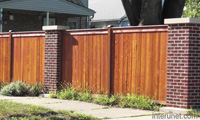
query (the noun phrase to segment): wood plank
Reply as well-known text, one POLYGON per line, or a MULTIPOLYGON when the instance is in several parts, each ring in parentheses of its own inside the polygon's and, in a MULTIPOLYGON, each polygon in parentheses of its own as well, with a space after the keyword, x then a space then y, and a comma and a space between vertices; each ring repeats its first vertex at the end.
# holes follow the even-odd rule
POLYGON ((86 48, 85 52, 86 58, 86 62, 85 67, 86 65, 85 69, 85 72, 86 76, 85 74, 86 88, 87 90, 91 90, 89 88, 89 37, 87 34, 86 39, 85 43, 86 47, 85 50, 86 48))
POLYGON ((92 35, 90 35, 89 38, 89 89, 92 90, 93 86, 93 42, 92 35))
POLYGON ((101 91, 101 37, 99 34, 97 37, 97 52, 96 50, 97 58, 97 93, 101 91))
POLYGON ((141 71, 140 86, 140 91, 139 91, 141 95, 145 95, 145 86, 146 88, 145 81, 145 77, 148 77, 144 75, 146 74, 146 40, 147 39, 146 36, 147 38, 146 33, 143 33, 142 36, 142 40, 141 38, 142 42, 141 57, 141 71))
MULTIPOLYGON (((136 37, 137 37, 137 52, 136 50, 137 56, 136 61, 136 65, 134 64, 132 63, 133 68, 134 66, 135 65, 136 67, 136 75, 135 79, 136 77, 135 82, 135 87, 133 88, 134 83, 133 85, 132 83, 132 89, 135 89, 136 92, 134 93, 140 93, 140 89, 141 77, 141 61, 142 57, 141 59, 142 55, 141 57, 142 45, 142 34, 140 33, 138 33, 136 37)), ((134 79, 134 67, 132 70, 132 79, 134 79)), ((133 56, 135 55, 133 51, 132 52, 132 56, 133 56)), ((132 49, 134 49, 134 45, 133 44, 132 49)), ((134 59, 134 58, 135 57, 131 58, 134 59)))
POLYGON ((93 81, 92 79, 93 82, 92 89, 95 94, 97 91, 97 52, 96 54, 97 50, 97 43, 96 36, 95 34, 92 38, 93 44, 93 50, 92 48, 93 52, 93 64, 92 65, 93 69, 93 73, 92 77, 93 75, 93 81))
POLYGON ((151 42, 153 38, 152 39, 152 34, 148 33, 145 35, 147 36, 146 39, 146 60, 145 58, 146 63, 144 64, 146 64, 145 68, 146 66, 145 77, 145 91, 144 95, 147 96, 152 97, 151 94, 151 83, 153 82, 151 78, 152 78, 152 73, 151 75, 152 67, 152 42, 151 42))
POLYGON ((109 95, 110 93, 110 40, 107 35, 102 36, 104 37, 104 44, 103 42, 104 48, 104 78, 105 76, 104 80, 105 84, 103 85, 105 85, 104 87, 105 91, 103 92, 109 95))
POLYGON ((123 90, 123 86, 122 88, 123 84, 123 59, 124 55, 123 52, 124 50, 123 49, 124 45, 123 47, 124 43, 123 40, 124 36, 125 35, 121 34, 119 36, 119 94, 120 94, 124 93, 122 92, 123 90))
POLYGON ((160 48, 161 46, 160 50, 161 48, 160 56, 161 54, 160 59, 160 68, 161 66, 160 71, 160 79, 159 88, 160 86, 159 91, 160 89, 159 94, 159 100, 164 101, 166 100, 166 86, 167 82, 166 84, 167 80, 167 41, 168 37, 167 33, 161 33, 162 38, 162 42, 160 42, 160 48))
POLYGON ((132 53, 131 55, 132 47, 132 40, 133 42, 132 34, 128 34, 127 37, 127 93, 131 93, 131 87, 132 81, 131 83, 132 79, 132 69, 131 71, 132 67, 132 62, 131 64, 132 60, 131 62, 132 53))
POLYGON ((118 94, 119 92, 119 43, 120 45, 119 40, 119 35, 117 34, 115 34, 115 58, 114 59, 115 63, 114 61, 115 65, 114 70, 115 68, 114 73, 115 71, 114 76, 114 94, 118 94))
MULTIPOLYGON (((137 50, 137 38, 137 34, 133 34, 132 37, 132 39, 130 39, 130 47, 131 61, 129 66, 131 66, 131 71, 130 75, 131 73, 130 80, 130 86, 131 84, 130 89, 130 93, 137 93, 137 88, 139 87, 139 83, 141 83, 136 81, 139 80, 137 81, 141 80, 138 78, 137 80, 137 75, 140 75, 140 65, 141 64, 137 64, 137 57, 138 53, 140 55, 137 50), (135 74, 137 73, 137 66, 139 71, 139 74, 135 74)), ((141 44, 139 44, 138 48, 140 49, 141 44)), ((141 42, 141 40, 138 40, 139 41, 141 42)), ((140 63, 140 59, 139 62, 140 63)))
POLYGON ((159 55, 160 57, 159 51, 160 51, 159 47, 160 47, 159 43, 160 39, 159 36, 160 38, 159 34, 160 35, 159 33, 155 33, 155 39, 152 40, 152 43, 154 47, 152 49, 152 55, 153 59, 152 64, 153 68, 152 66, 153 71, 152 69, 153 73, 152 71, 152 79, 154 80, 151 85, 152 97, 157 100, 159 99, 158 94, 159 96, 159 88, 158 90, 159 86, 159 55))
POLYGON ((110 88, 111 94, 114 94, 114 87, 115 81, 114 80, 115 76, 114 72, 115 74, 115 36, 113 33, 112 35, 111 39, 112 37, 111 42, 111 59, 110 57, 111 61, 111 64, 110 62, 111 66, 111 70, 109 71, 111 71, 110 76, 111 74, 110 88))
POLYGON ((104 42, 104 38, 102 34, 100 37, 100 52, 101 56, 100 54, 101 60, 100 58, 101 62, 101 68, 100 66, 101 72, 100 71, 101 76, 100 74, 101 78, 101 84, 100 82, 101 86, 100 84, 101 89, 100 87, 100 93, 103 93, 104 91, 104 68, 103 70, 104 66, 104 51, 103 53, 104 48, 103 44, 104 42))
POLYGON ((123 64, 123 72, 122 70, 123 74, 123 75, 122 79, 123 77, 122 82, 122 91, 123 95, 126 95, 127 91, 127 72, 128 66, 127 65, 128 59, 128 55, 127 57, 128 51, 127 50, 128 46, 127 42, 128 42, 127 36, 131 35, 129 34, 124 34, 123 41, 123 62, 122 60, 123 64))

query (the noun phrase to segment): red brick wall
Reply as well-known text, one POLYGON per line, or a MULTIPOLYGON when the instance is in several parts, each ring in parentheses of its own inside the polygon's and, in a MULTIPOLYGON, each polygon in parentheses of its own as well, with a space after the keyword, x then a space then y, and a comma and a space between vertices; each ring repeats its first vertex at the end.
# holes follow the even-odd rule
POLYGON ((167 86, 167 105, 168 107, 189 108, 200 108, 200 24, 172 24, 174 25, 169 25, 168 55, 167 86))
POLYGON ((56 91, 57 87, 57 83, 61 80, 61 54, 62 46, 61 48, 62 42, 62 37, 61 39, 62 33, 62 31, 46 31, 45 44, 45 72, 44 79, 45 91, 56 91))

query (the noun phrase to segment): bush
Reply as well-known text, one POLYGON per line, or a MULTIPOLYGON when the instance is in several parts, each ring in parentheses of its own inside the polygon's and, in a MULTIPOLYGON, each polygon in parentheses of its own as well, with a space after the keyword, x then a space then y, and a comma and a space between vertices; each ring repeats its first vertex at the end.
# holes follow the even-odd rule
POLYGON ((94 98, 94 103, 102 105, 109 105, 109 99, 108 95, 99 95, 95 100, 94 98))
POLYGON ((57 95, 55 94, 51 91, 49 93, 50 98, 57 98, 57 95))
POLYGON ((8 85, 4 86, 1 91, 1 94, 7 96, 38 96, 41 92, 42 94, 42 86, 41 82, 40 85, 29 85, 23 82, 19 81, 17 82, 13 82, 8 85))
POLYGON ((92 92, 84 91, 86 92, 82 92, 81 96, 80 94, 78 100, 82 101, 86 101, 89 102, 93 100, 91 93, 92 92))
POLYGON ((40 81, 39 86, 36 82, 36 85, 30 85, 28 86, 29 90, 29 95, 35 96, 39 96, 40 93, 41 95, 43 88, 43 86, 41 82, 40 81))
POLYGON ((141 96, 134 94, 127 94, 126 96, 118 95, 113 95, 109 96, 105 94, 100 95, 96 98, 94 98, 92 97, 92 93, 87 91, 88 90, 83 91, 79 94, 71 85, 69 87, 69 85, 66 87, 62 89, 64 90, 62 90, 56 94, 55 94, 52 92, 50 92, 50 98, 67 99, 73 100, 77 100, 89 102, 93 102, 97 104, 104 105, 115 106, 119 107, 132 108, 142 109, 149 110, 159 110, 159 109, 161 106, 154 101, 152 100, 148 97, 141 96))
POLYGON ((158 110, 160 106, 154 101, 150 100, 150 98, 148 97, 145 98, 144 96, 140 96, 133 94, 127 94, 127 96, 122 96, 120 100, 119 105, 121 107, 136 108, 140 109, 153 110, 158 110))
POLYGON ((1 83, 0 84, 0 92, 2 88, 8 84, 7 82, 3 82, 1 83))
POLYGON ((61 91, 57 93, 57 98, 62 99, 67 99, 78 100, 79 96, 78 92, 76 92, 76 90, 71 87, 70 87, 67 89, 61 90, 61 91))

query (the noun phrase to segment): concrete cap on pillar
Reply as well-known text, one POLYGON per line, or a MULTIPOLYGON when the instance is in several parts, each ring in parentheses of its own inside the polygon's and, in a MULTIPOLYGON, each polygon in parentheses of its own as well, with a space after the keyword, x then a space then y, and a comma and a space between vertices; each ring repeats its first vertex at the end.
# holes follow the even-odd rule
POLYGON ((165 19, 164 24, 184 24, 191 23, 196 24, 200 24, 200 19, 198 18, 172 18, 170 19, 165 19))
POLYGON ((65 30, 69 29, 69 26, 63 26, 56 25, 52 26, 44 26, 43 25, 42 30, 46 31, 57 30, 65 30))

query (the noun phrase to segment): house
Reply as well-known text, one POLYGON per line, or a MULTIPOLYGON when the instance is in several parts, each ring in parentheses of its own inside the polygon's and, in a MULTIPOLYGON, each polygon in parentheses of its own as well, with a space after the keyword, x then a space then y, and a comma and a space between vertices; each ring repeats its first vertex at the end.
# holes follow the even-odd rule
POLYGON ((129 26, 129 22, 126 16, 126 14, 122 4, 121 0, 89 0, 89 8, 94 10, 96 12, 94 16, 91 20, 91 27, 94 28, 103 28, 108 26, 109 25, 113 25, 115 27, 125 26, 129 26))
POLYGON ((1 12, 0 17, 0 32, 8 32, 9 30, 16 31, 33 31, 42 30, 42 26, 49 25, 59 25, 68 26, 72 29, 78 29, 87 28, 88 26, 88 19, 89 17, 94 15, 95 11, 92 10, 88 8, 88 0, 0 0, 0 8, 1 12))

